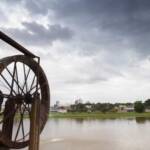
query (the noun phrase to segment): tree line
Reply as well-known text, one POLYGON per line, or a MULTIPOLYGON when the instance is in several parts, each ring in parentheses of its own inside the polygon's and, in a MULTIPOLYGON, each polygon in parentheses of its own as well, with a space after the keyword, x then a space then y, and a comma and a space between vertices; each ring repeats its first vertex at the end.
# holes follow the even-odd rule
POLYGON ((80 103, 71 105, 69 111, 72 112, 104 112, 102 113, 109 112, 117 112, 117 111, 116 107, 117 108, 121 105, 129 107, 132 107, 130 106, 134 107, 134 111, 140 113, 144 112, 146 109, 150 109, 150 99, 147 99, 147 100, 143 102, 141 101, 137 101, 134 103, 114 103, 116 104, 108 103, 89 103, 91 102, 85 103, 80 103))

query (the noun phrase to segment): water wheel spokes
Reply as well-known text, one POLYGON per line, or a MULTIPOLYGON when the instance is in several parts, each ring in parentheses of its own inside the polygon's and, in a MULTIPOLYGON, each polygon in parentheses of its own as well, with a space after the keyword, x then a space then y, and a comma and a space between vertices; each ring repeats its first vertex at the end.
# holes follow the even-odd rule
POLYGON ((33 102, 36 100, 36 94, 38 91, 40 102, 40 113, 39 117, 40 121, 40 132, 42 131, 46 123, 49 111, 49 101, 50 97, 48 81, 42 69, 35 60, 31 58, 24 55, 14 55, 16 56, 7 57, 0 60, 0 128, 1 132, 0 133, 0 142, 8 147, 13 148, 22 148, 28 146, 29 142, 29 138, 31 121, 31 110, 33 102))

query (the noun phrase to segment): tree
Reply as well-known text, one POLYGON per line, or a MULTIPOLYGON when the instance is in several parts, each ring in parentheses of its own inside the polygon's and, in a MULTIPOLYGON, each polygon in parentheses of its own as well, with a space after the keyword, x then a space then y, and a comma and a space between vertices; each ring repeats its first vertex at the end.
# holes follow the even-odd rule
POLYGON ((92 107, 92 111, 96 111, 103 112, 103 113, 108 112, 112 110, 113 110, 114 106, 113 104, 107 103, 95 103, 97 104, 93 104, 92 107))
POLYGON ((145 108, 150 108, 150 99, 147 99, 144 103, 145 108))
POLYGON ((76 111, 79 112, 87 112, 87 109, 85 104, 80 103, 76 105, 76 111))
POLYGON ((140 113, 144 112, 145 108, 143 103, 141 101, 137 101, 136 103, 135 101, 134 107, 135 111, 139 113, 140 113))
POLYGON ((69 111, 74 112, 87 112, 89 110, 87 109, 85 104, 79 103, 80 104, 71 105, 71 110, 69 111))

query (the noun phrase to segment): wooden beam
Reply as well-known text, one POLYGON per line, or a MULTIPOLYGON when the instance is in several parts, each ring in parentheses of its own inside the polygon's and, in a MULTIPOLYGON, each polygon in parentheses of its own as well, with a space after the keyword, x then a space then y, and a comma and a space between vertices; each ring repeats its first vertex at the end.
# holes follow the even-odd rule
POLYGON ((1 31, 0 32, 0 39, 4 41, 18 50, 24 54, 28 56, 33 58, 38 57, 32 53, 27 49, 11 38, 7 35, 1 31))

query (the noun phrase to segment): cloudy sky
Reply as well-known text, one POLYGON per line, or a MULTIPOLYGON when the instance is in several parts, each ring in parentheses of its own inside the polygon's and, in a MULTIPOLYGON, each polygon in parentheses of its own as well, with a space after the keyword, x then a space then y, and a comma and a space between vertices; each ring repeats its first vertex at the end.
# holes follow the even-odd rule
MULTIPOLYGON (((57 99, 62 103, 73 103, 75 99, 81 98, 85 101, 98 102, 132 102, 136 100, 144 100, 150 97, 150 0, 37 0, 0 0, 0 29, 15 39, 34 53, 41 57, 41 64, 47 75, 51 89, 51 99, 53 104, 57 99)), ((6 44, 0 41, 0 56, 3 57, 16 53, 16 51, 6 44)))

